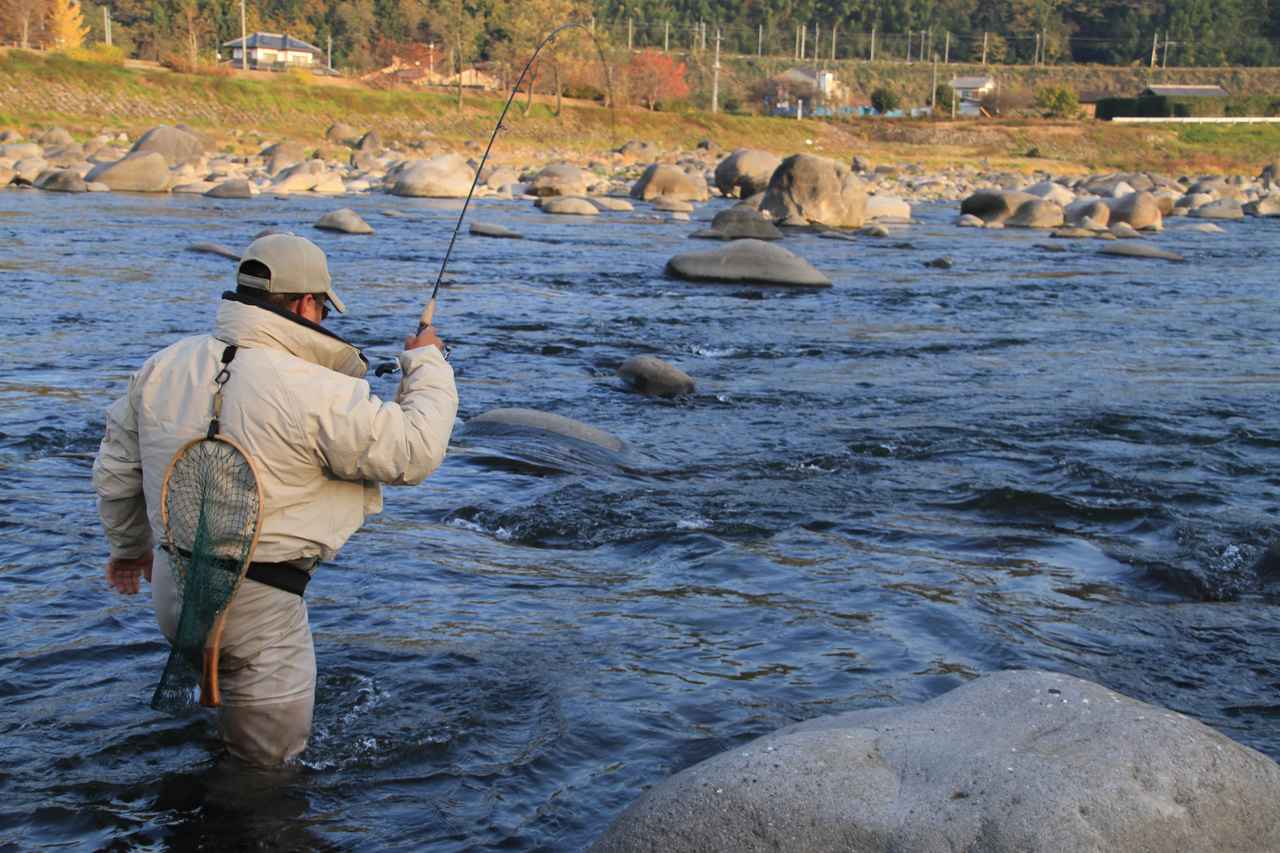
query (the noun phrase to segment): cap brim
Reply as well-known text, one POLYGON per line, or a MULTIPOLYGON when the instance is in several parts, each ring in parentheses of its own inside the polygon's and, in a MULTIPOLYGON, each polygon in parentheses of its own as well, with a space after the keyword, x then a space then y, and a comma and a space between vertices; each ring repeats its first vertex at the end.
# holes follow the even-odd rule
POLYGON ((326 291, 325 295, 335 310, 339 313, 346 314, 345 305, 332 288, 331 288, 326 291))

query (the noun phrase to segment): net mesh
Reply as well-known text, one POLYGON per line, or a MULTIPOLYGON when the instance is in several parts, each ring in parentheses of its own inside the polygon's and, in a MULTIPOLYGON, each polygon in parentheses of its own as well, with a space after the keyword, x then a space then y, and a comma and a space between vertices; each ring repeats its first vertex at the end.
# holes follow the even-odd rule
POLYGON ((217 619, 230 602, 250 561, 260 518, 260 495, 252 464, 238 448, 226 441, 216 438, 193 442, 180 451, 169 468, 164 488, 165 545, 183 602, 170 656, 150 705, 155 709, 175 714, 185 713, 195 705, 207 639, 217 619))

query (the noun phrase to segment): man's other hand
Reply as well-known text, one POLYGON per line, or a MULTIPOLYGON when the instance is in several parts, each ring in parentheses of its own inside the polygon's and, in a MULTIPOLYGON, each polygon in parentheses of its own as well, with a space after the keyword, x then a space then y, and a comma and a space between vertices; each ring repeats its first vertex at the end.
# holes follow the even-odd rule
POLYGON ((144 577, 149 582, 151 581, 153 560, 153 553, 149 551, 143 556, 138 558, 110 558, 106 568, 106 577, 110 586, 118 592, 127 595, 137 594, 140 588, 140 578, 144 577))
POLYGON ((410 350, 427 346, 434 346, 444 352, 445 348, 445 344, 437 334, 434 326, 427 326, 415 335, 406 338, 405 343, 405 349, 410 350))

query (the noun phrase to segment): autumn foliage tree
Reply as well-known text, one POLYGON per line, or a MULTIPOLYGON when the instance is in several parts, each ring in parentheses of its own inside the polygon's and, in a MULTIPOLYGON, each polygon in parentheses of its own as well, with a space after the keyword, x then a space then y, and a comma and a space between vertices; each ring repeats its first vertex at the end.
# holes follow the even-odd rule
POLYGON ((647 49, 636 54, 627 66, 627 78, 630 90, 635 99, 653 111, 659 103, 674 101, 688 96, 690 89, 685 77, 686 65, 655 49, 647 49))
POLYGON ((49 12, 49 32, 55 47, 63 50, 81 47, 89 30, 84 20, 80 5, 76 0, 52 0, 49 12))

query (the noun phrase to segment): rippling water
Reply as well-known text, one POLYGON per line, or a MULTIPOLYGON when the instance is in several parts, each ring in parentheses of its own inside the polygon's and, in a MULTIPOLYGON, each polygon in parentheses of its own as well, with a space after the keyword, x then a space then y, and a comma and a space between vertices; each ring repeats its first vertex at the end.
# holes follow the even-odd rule
POLYGON ((881 241, 792 236, 785 244, 831 275, 836 286, 820 294, 673 282, 660 274, 669 255, 710 245, 685 238, 696 224, 654 224, 620 213, 585 221, 547 217, 522 202, 480 202, 468 216, 524 231, 526 241, 460 240, 438 318, 455 352, 463 419, 497 406, 529 406, 580 419, 624 438, 625 458, 601 458, 556 445, 458 433, 449 460, 422 488, 388 491, 387 506, 308 590, 320 675, 315 738, 297 772, 255 775, 222 767, 211 722, 157 716, 146 705, 167 653, 146 599, 109 593, 89 474, 107 405, 149 353, 180 336, 205 331, 234 264, 183 247, 210 239, 240 249, 264 226, 290 227, 322 244, 353 315, 332 325, 379 357, 390 357, 419 311, 459 206, 380 197, 353 202, 378 232, 366 238, 316 233, 309 224, 341 202, 51 194, 0 191, 0 337, 0 847, 247 846, 343 849, 579 849, 645 788, 687 765, 791 721, 858 708, 919 702, 993 669, 1034 666, 1075 674, 1189 714, 1280 759, 1280 580, 1253 568, 1273 536, 1280 486, 1280 298, 1274 281, 1279 223, 1251 219, 1218 236, 1171 229, 1157 239, 1189 256, 1185 266, 1096 256, 1091 242, 1048 253, 1044 234, 953 229, 953 209, 921 207, 917 224, 881 241), (628 356, 648 353, 676 362, 700 382, 693 398, 665 403, 624 392, 613 371, 628 356), (942 254, 955 259, 951 271, 922 265, 942 254))

